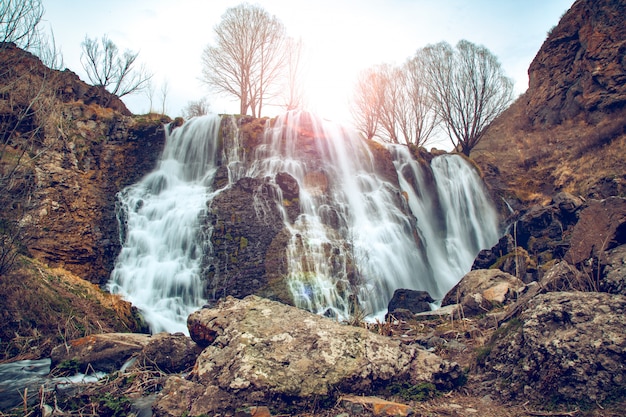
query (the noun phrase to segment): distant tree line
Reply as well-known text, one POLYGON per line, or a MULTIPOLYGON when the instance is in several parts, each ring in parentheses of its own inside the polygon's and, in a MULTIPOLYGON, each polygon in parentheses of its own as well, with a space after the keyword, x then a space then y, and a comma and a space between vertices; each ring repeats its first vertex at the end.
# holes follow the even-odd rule
POLYGON ((486 48, 462 39, 454 48, 446 42, 430 45, 418 50, 415 55, 400 67, 382 64, 363 71, 356 84, 351 110, 358 130, 368 138, 378 137, 385 141, 423 146, 431 137, 436 127, 444 129, 456 150, 468 155, 473 147, 480 141, 490 123, 512 102, 513 82, 505 76, 498 59, 486 48))

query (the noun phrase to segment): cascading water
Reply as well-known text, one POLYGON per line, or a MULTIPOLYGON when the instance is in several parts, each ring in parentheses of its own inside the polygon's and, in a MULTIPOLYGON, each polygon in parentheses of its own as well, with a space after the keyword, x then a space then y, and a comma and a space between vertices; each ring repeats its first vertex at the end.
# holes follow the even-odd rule
POLYGON ((471 267, 474 259, 480 250, 495 245, 499 236, 497 214, 483 188, 481 179, 471 165, 458 155, 442 155, 434 158, 431 162, 430 171, 426 171, 411 155, 409 149, 403 146, 390 146, 401 187, 406 194, 411 211, 417 220, 416 228, 426 249, 428 263, 438 289, 430 293, 433 298, 441 299, 471 267))
MULTIPOLYGON (((289 112, 268 124, 261 142, 250 148, 242 145, 237 134, 222 137, 223 149, 217 150, 220 119, 216 116, 190 120, 169 135, 159 168, 142 180, 119 193, 123 246, 108 286, 112 292, 121 294, 141 310, 153 331, 185 331, 186 316, 204 303, 201 271, 203 259, 211 259, 213 249, 201 221, 214 196, 246 177, 261 179, 275 190, 270 201, 283 216, 284 227, 290 234, 283 256, 287 269, 285 279, 295 305, 313 312, 345 317, 354 313, 356 306, 373 317, 383 314, 395 289, 404 288, 428 291, 434 298, 442 298, 469 268, 479 250, 493 245, 498 239, 497 217, 482 189, 480 177, 461 157, 448 155, 434 158, 430 170, 417 163, 406 147, 390 146, 387 152, 383 146, 363 139, 357 133, 301 112, 289 112), (298 184, 298 197, 292 201, 284 201, 277 178, 288 174, 298 184), (228 184, 215 191, 212 183, 221 165, 228 169, 228 184), (284 204, 298 204, 297 218, 288 217, 284 204), (384 163, 377 158, 388 158, 384 163)), ((267 195, 254 198, 257 215, 262 217, 268 210, 267 195)), ((234 119, 222 122, 222 128, 237 131, 234 119)))
POLYGON ((192 120, 169 134, 158 168, 138 183, 126 188, 118 194, 118 215, 120 222, 122 249, 117 259, 108 287, 110 292, 119 294, 139 308, 152 331, 187 332, 185 323, 188 315, 204 304, 201 276, 201 263, 203 254, 207 249, 208 239, 202 236, 200 220, 206 209, 206 204, 216 169, 217 141, 221 118, 217 116, 208 116, 192 120))
POLYGON ((411 288, 416 286, 416 277, 420 277, 418 285, 428 291, 437 287, 427 269, 414 235, 411 214, 405 211, 400 191, 377 172, 375 159, 367 143, 356 132, 343 129, 337 125, 312 118, 309 113, 293 112, 278 118, 266 134, 266 141, 255 156, 255 161, 248 173, 249 176, 273 177, 280 172, 286 172, 296 179, 300 187, 299 201, 301 214, 292 224, 286 217, 285 222, 292 236, 287 249, 288 274, 286 278, 296 306, 318 313, 327 313, 332 310, 334 315, 348 317, 357 302, 364 311, 370 314, 383 311, 396 288, 411 288))

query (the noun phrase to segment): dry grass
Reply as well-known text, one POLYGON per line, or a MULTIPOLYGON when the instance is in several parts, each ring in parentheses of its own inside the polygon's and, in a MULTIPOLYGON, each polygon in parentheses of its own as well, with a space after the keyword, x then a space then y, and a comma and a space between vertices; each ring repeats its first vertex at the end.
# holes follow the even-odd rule
POLYGON ((521 98, 509 108, 494 124, 481 142, 472 153, 472 157, 488 173, 487 181, 493 184, 498 184, 503 193, 526 203, 541 203, 547 201, 557 192, 566 191, 576 195, 587 196, 598 181, 604 178, 623 180, 626 169, 626 109, 610 114, 595 114, 593 121, 580 117, 552 127, 532 126, 525 116, 524 102, 521 98), (497 166, 497 173, 492 168, 497 166))

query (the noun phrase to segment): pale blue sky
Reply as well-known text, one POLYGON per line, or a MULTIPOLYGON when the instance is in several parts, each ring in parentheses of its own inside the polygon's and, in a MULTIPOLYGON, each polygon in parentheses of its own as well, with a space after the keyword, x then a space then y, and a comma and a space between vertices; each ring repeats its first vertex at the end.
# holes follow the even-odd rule
MULTIPOLYGON (((497 55, 507 75, 514 79, 516 93, 521 94, 527 87, 527 69, 550 30, 574 1, 570 0, 322 0, 308 1, 286 0, 258 0, 249 2, 259 5, 282 21, 291 36, 302 38, 307 47, 309 100, 315 111, 330 119, 344 122, 348 118, 347 103, 359 70, 381 63, 402 63, 420 47, 444 40, 454 45, 460 38, 484 45, 497 55)), ((237 112, 238 103, 212 95, 200 81, 202 51, 213 39, 213 29, 227 8, 238 5, 242 1, 220 0, 81 0, 43 0, 46 11, 44 18, 53 30, 67 67, 86 80, 80 62, 80 45, 86 35, 93 38, 107 34, 121 49, 128 48, 140 52, 140 58, 153 73, 156 86, 154 107, 160 109, 160 86, 166 81, 168 86, 166 108, 168 115, 177 116, 188 102, 208 95, 214 112, 237 112)), ((145 113, 149 106, 146 95, 139 95, 125 100, 132 112, 145 113)))

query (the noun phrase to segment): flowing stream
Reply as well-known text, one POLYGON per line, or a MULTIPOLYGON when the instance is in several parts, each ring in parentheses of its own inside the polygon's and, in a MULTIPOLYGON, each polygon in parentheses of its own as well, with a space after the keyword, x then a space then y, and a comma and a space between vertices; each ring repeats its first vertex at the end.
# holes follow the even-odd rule
MULTIPOLYGON (((138 183, 119 192, 119 218, 123 246, 109 284, 110 292, 121 294, 139 308, 153 331, 185 331, 186 316, 204 303, 201 264, 203 255, 211 252, 210 237, 202 232, 201 222, 208 203, 220 191, 213 188, 213 179, 220 163, 227 165, 229 185, 244 177, 264 178, 276 184, 277 174, 288 174, 298 182, 300 214, 293 222, 284 213, 283 222, 291 237, 284 253, 289 272, 285 278, 296 306, 321 314, 344 317, 354 314, 356 307, 373 317, 382 316, 395 289, 406 288, 428 291, 434 299, 440 299, 470 268, 474 258, 480 249, 491 247, 498 239, 497 216, 483 189, 482 182, 472 167, 461 156, 445 155, 434 158, 429 168, 418 164, 403 145, 387 147, 394 165, 385 170, 378 159, 383 145, 369 143, 352 131, 302 112, 289 112, 267 125, 262 141, 246 160, 236 134, 223 142, 223 149, 218 149, 220 118, 215 116, 192 119, 169 135, 158 168, 138 183)), ((283 201, 279 190, 275 205, 282 208, 283 201)), ((232 118, 224 123, 236 124, 232 118)))

